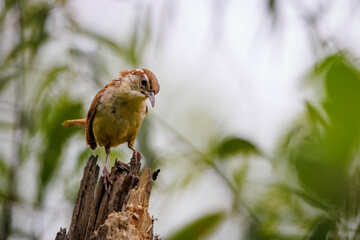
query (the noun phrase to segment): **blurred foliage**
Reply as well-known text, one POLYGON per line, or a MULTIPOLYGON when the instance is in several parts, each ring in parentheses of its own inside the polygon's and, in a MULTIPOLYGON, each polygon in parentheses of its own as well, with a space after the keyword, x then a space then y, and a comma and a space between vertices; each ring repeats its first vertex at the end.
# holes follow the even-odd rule
MULTIPOLYGON (((308 210, 304 207, 300 208, 303 214, 307 215, 306 220, 300 218, 299 213, 295 215, 290 214, 287 218, 292 218, 292 224, 297 224, 304 229, 304 234, 309 231, 307 239, 360 239, 359 230, 360 222, 356 221, 354 226, 354 219, 358 219, 360 203, 359 166, 358 161, 360 133, 359 117, 360 109, 360 72, 350 61, 346 54, 341 51, 324 59, 315 65, 311 78, 308 82, 317 92, 318 99, 306 103, 305 114, 290 129, 279 149, 279 158, 275 164, 279 169, 285 166, 283 161, 277 162, 281 159, 286 161, 289 182, 280 183, 281 190, 298 202, 300 200, 311 206, 313 210, 308 210)), ((304 235, 300 234, 298 238, 304 235)))
MULTIPOLYGON (((242 239, 355 239, 360 239, 360 224, 359 220, 360 208, 360 176, 359 172, 360 116, 360 73, 350 60, 350 54, 340 51, 326 57, 315 64, 306 81, 309 87, 314 90, 316 98, 305 102, 305 112, 293 124, 284 136, 272 161, 275 173, 278 177, 274 183, 263 186, 265 190, 260 193, 254 199, 245 197, 248 189, 253 183, 248 181, 248 173, 252 170, 251 163, 257 159, 265 157, 254 143, 236 136, 217 137, 209 142, 208 151, 201 151, 185 138, 175 129, 168 127, 182 143, 190 148, 187 158, 191 158, 193 172, 190 168, 182 172, 182 179, 177 179, 170 185, 175 189, 193 184, 203 175, 210 170, 224 183, 224 187, 228 189, 232 197, 232 207, 228 210, 223 210, 220 224, 239 218, 246 219, 247 230, 242 237, 242 239)), ((204 228, 197 225, 207 218, 201 217, 169 236, 170 239, 201 239, 196 230, 200 231, 204 228)), ((213 225, 209 222, 208 227, 212 229, 213 225)))
POLYGON ((359 143, 360 105, 360 77, 359 73, 346 59, 343 55, 336 55, 325 59, 317 70, 318 80, 324 85, 325 91, 324 99, 320 100, 319 105, 322 109, 318 110, 314 107, 308 108, 308 115, 316 115, 320 116, 323 111, 325 120, 318 117, 314 118, 310 118, 304 123, 310 130, 299 139, 294 136, 291 145, 286 146, 290 152, 290 157, 296 169, 299 181, 306 191, 319 197, 326 201, 334 208, 346 208, 348 188, 353 176, 350 171, 355 164, 354 160, 356 156, 359 143))
MULTIPOLYGON (((231 221, 237 218, 245 218, 247 223, 247 230, 241 239, 314 239, 324 240, 341 239, 360 239, 360 176, 359 171, 360 119, 360 73, 350 60, 350 54, 339 51, 314 64, 307 82, 310 88, 314 89, 316 98, 305 102, 305 110, 303 115, 296 120, 283 137, 273 161, 274 169, 279 178, 275 183, 263 186, 265 190, 254 199, 248 200, 245 195, 248 186, 253 184, 247 178, 248 173, 251 169, 251 162, 258 158, 265 157, 254 143, 239 137, 233 136, 222 138, 218 137, 209 142, 208 151, 203 152, 198 149, 187 140, 176 130, 170 129, 181 141, 191 149, 189 155, 196 171, 183 172, 183 179, 176 179, 174 185, 181 187, 183 181, 187 187, 209 170, 213 171, 223 181, 224 185, 232 194, 232 205, 231 210, 223 210, 222 215, 222 222, 231 221)), ((201 231, 202 227, 196 225, 203 221, 203 216, 176 232, 170 235, 170 239, 202 239, 194 229, 201 231)), ((209 223, 208 228, 212 229, 213 225, 209 223)))

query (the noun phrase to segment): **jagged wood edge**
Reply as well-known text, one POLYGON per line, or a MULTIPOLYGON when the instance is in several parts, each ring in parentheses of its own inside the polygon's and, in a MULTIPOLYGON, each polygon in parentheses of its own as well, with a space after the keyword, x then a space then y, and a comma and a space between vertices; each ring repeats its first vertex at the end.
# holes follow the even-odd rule
MULTIPOLYGON (((76 202, 73 211, 72 219, 68 234, 66 236, 66 229, 60 229, 56 236, 56 240, 90 239, 93 233, 103 224, 110 213, 116 211, 121 211, 126 204, 131 191, 135 187, 136 187, 139 181, 138 175, 140 167, 140 161, 134 161, 133 157, 130 163, 130 166, 117 160, 111 171, 111 177, 114 183, 111 188, 110 195, 106 193, 102 177, 101 176, 95 193, 95 189, 99 173, 99 167, 96 163, 98 158, 91 155, 85 167, 76 202)), ((160 170, 159 169, 152 173, 152 179, 155 180, 160 170)), ((146 168, 146 171, 150 171, 150 168, 146 168)), ((153 181, 149 184, 152 186, 153 181)))

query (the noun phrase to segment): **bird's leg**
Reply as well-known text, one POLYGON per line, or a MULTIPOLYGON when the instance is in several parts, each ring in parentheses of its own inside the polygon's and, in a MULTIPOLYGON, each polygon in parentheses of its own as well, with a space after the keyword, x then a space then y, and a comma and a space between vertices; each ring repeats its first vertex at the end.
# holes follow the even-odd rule
POLYGON ((133 154, 132 158, 134 158, 136 162, 137 160, 138 162, 138 157, 140 161, 142 158, 141 153, 136 151, 132 145, 130 144, 128 144, 128 146, 132 151, 133 149, 133 154))
POLYGON ((106 158, 105 165, 103 171, 103 178, 105 189, 108 193, 110 193, 110 189, 109 187, 112 183, 112 181, 110 177, 110 174, 107 168, 107 163, 110 152, 106 147, 105 151, 106 149, 106 158))

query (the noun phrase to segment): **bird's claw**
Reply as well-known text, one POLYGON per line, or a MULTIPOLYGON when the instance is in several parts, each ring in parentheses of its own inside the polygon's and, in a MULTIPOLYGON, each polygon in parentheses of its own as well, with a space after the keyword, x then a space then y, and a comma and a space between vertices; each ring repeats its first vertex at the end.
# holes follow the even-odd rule
POLYGON ((112 186, 113 182, 110 176, 110 174, 106 167, 105 167, 103 171, 103 178, 105 189, 105 190, 109 195, 110 193, 110 188, 111 190, 110 186, 111 184, 112 186))
POLYGON ((142 156, 140 152, 134 151, 133 152, 133 156, 132 157, 136 162, 141 160, 142 158, 142 156))

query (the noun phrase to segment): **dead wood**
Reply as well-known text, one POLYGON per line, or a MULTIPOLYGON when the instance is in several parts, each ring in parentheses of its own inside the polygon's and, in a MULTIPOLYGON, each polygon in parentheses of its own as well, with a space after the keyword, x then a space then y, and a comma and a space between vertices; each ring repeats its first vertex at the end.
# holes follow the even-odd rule
POLYGON ((157 176, 160 170, 158 170, 152 173, 150 168, 146 165, 139 178, 140 161, 136 161, 133 157, 129 165, 118 161, 115 162, 110 174, 113 184, 111 185, 110 193, 106 193, 102 175, 98 182, 99 168, 97 164, 97 157, 91 156, 88 161, 85 167, 73 213, 68 234, 65 229, 60 229, 56 236, 55 240, 74 240, 89 239, 93 240, 112 239, 154 239, 153 230, 154 218, 149 216, 148 209, 150 196, 153 183, 157 176))

